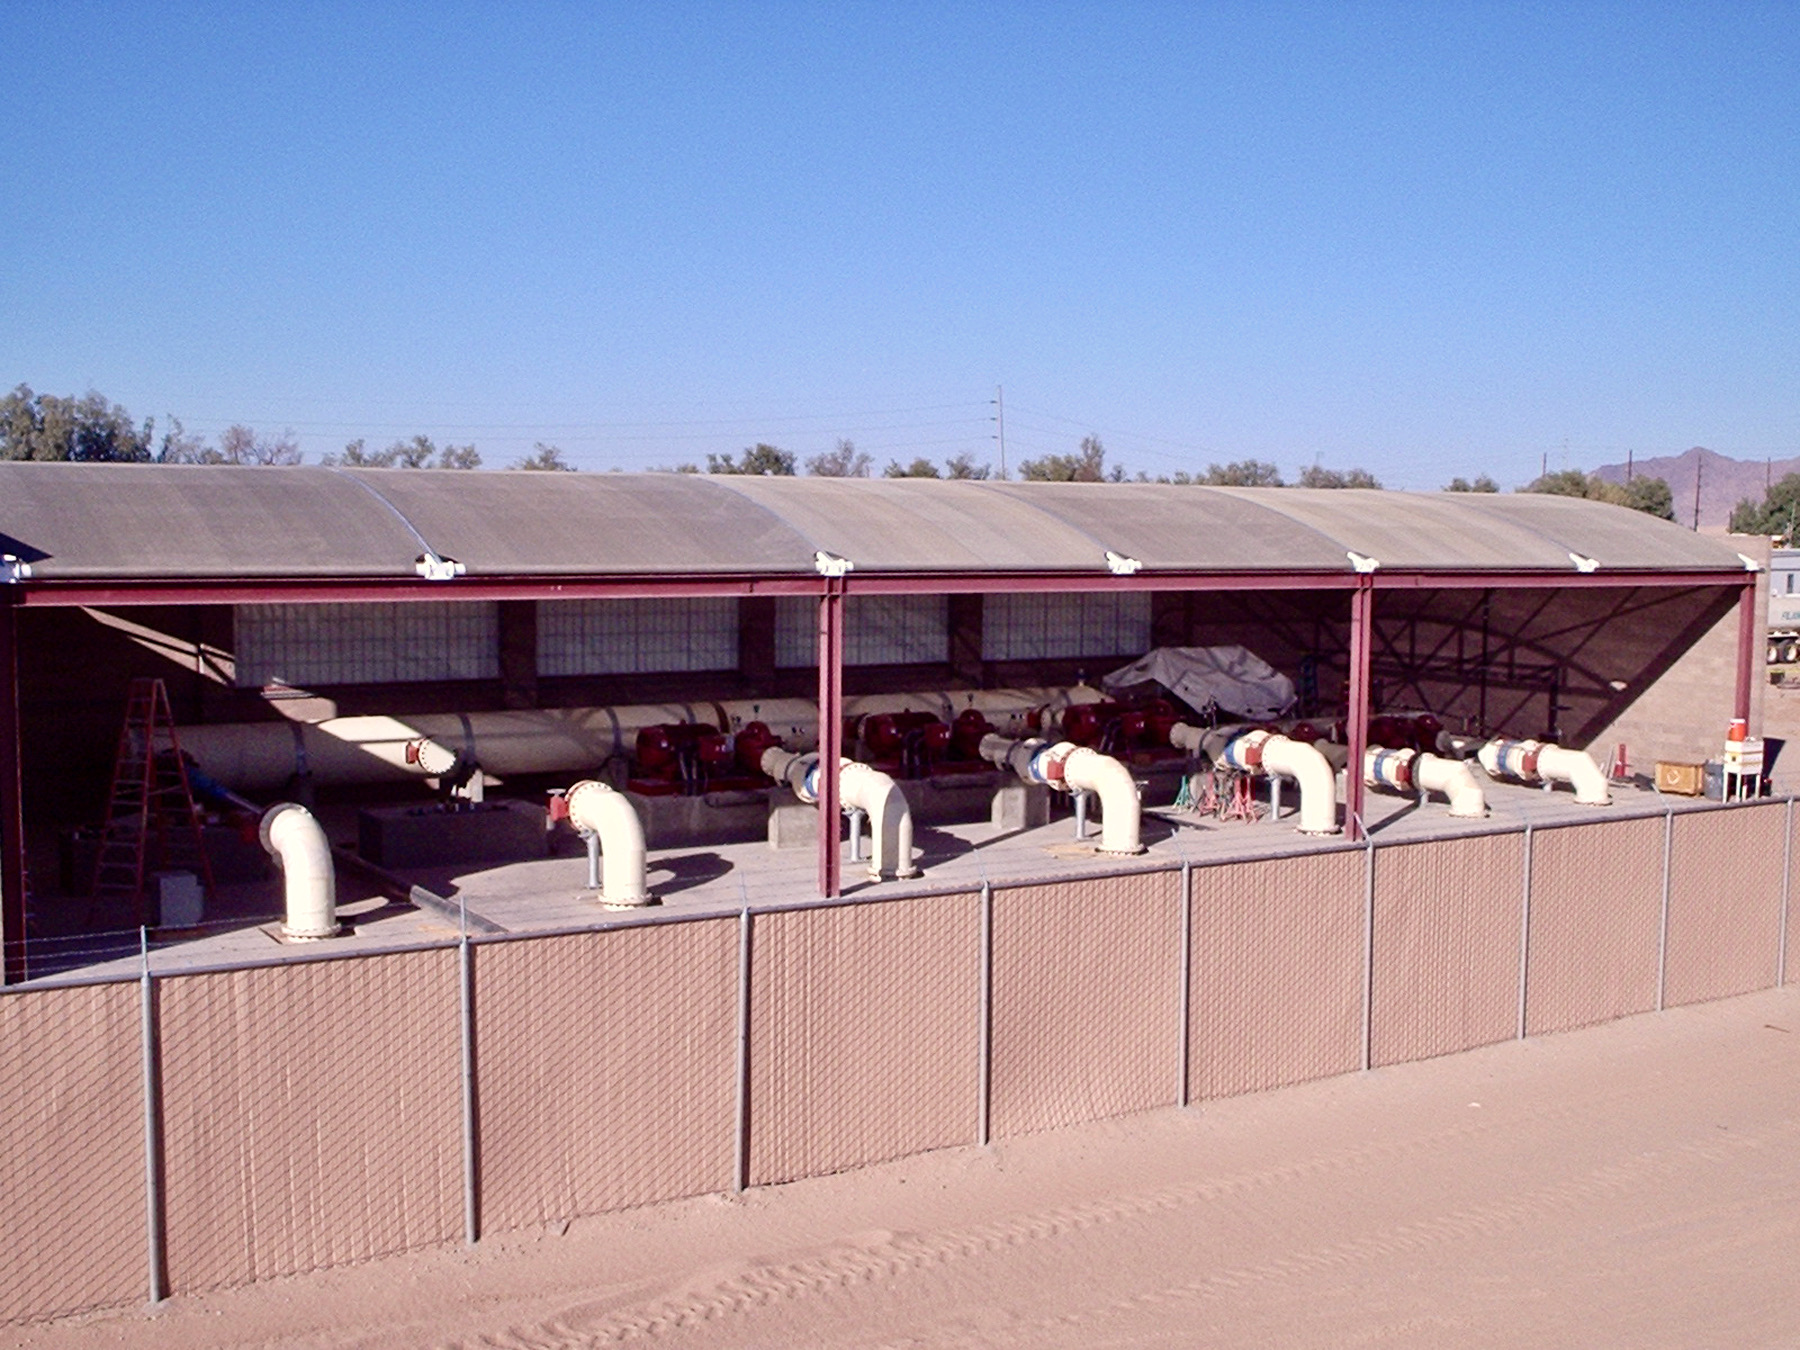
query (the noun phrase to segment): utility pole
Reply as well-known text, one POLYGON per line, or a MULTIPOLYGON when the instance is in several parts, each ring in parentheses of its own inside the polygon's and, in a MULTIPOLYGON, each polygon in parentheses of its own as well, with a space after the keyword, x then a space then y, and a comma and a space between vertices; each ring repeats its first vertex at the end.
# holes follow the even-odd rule
POLYGON ((1003 388, 997 384, 995 398, 999 468, 998 466, 998 480, 1007 480, 1006 454, 1004 432, 1004 419, 1003 388))
POLYGON ((1703 464, 1703 456, 1696 452, 1696 465, 1695 494, 1693 514, 1693 530, 1697 533, 1700 521, 1700 500, 1703 464))
POLYGON ((1628 447, 1627 478, 1629 484, 1634 478, 1634 450, 1628 447))

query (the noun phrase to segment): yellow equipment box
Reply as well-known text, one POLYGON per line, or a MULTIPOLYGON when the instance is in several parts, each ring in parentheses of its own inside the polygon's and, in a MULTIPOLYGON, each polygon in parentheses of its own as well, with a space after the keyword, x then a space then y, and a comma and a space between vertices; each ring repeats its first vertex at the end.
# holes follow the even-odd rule
POLYGON ((1704 794, 1704 766, 1700 764, 1665 762, 1658 761, 1655 768, 1655 787, 1660 793, 1698 797, 1704 794))

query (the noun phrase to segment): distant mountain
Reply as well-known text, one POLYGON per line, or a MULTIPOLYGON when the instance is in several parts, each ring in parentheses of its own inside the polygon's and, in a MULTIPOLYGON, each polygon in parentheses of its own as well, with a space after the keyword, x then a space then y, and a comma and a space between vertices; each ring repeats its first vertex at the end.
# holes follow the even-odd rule
MULTIPOLYGON (((1638 476, 1663 478, 1670 485, 1677 523, 1694 527, 1696 488, 1698 483, 1699 527, 1724 528, 1737 502, 1746 498, 1761 503, 1767 486, 1789 473, 1800 472, 1800 458, 1765 461, 1741 461, 1697 446, 1677 456, 1636 459, 1630 469, 1638 476)), ((1626 464, 1601 465, 1595 472, 1601 479, 1618 484, 1627 480, 1626 464)))

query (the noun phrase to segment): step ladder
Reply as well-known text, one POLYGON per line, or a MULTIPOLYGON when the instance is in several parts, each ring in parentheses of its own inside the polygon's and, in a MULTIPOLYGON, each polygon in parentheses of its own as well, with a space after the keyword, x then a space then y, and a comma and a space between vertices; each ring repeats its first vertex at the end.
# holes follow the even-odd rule
POLYGON ((146 879, 154 871, 186 870, 197 876, 207 902, 213 899, 214 883, 203 840, 202 825, 177 737, 164 681, 158 678, 134 678, 130 684, 124 721, 119 739, 92 893, 96 902, 124 902, 141 926, 155 926, 159 919, 147 900, 146 879))

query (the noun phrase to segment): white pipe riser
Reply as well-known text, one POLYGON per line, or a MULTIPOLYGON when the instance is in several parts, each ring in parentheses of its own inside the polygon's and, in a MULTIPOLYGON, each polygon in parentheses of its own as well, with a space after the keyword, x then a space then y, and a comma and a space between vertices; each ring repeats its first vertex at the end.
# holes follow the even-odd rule
POLYGON ((1336 775, 1328 761, 1314 746, 1279 735, 1268 735, 1260 742, 1260 763, 1264 771, 1294 779, 1301 793, 1299 831, 1311 835, 1328 835, 1338 833, 1336 775))
POLYGON ((1066 791, 1090 791, 1097 794, 1101 803, 1102 831, 1098 852, 1114 855, 1135 855, 1145 851, 1141 841, 1141 806, 1136 784, 1128 768, 1117 759, 1083 747, 1075 747, 1061 762, 1062 778, 1066 791))
POLYGON ((608 907, 637 907, 649 904, 654 900, 646 885, 647 853, 641 821, 626 796, 595 780, 585 780, 572 786, 566 794, 570 821, 577 828, 597 836, 604 868, 601 903, 608 907))
POLYGON ((305 808, 293 803, 279 803, 263 815, 259 828, 261 842, 283 871, 285 909, 282 936, 295 940, 327 939, 341 932, 336 918, 335 873, 329 843, 317 820, 305 808))
POLYGON ((1468 763, 1422 752, 1415 759, 1412 766, 1413 776, 1420 788, 1445 794, 1449 802, 1448 815, 1459 818, 1483 818, 1487 813, 1485 795, 1468 763))

